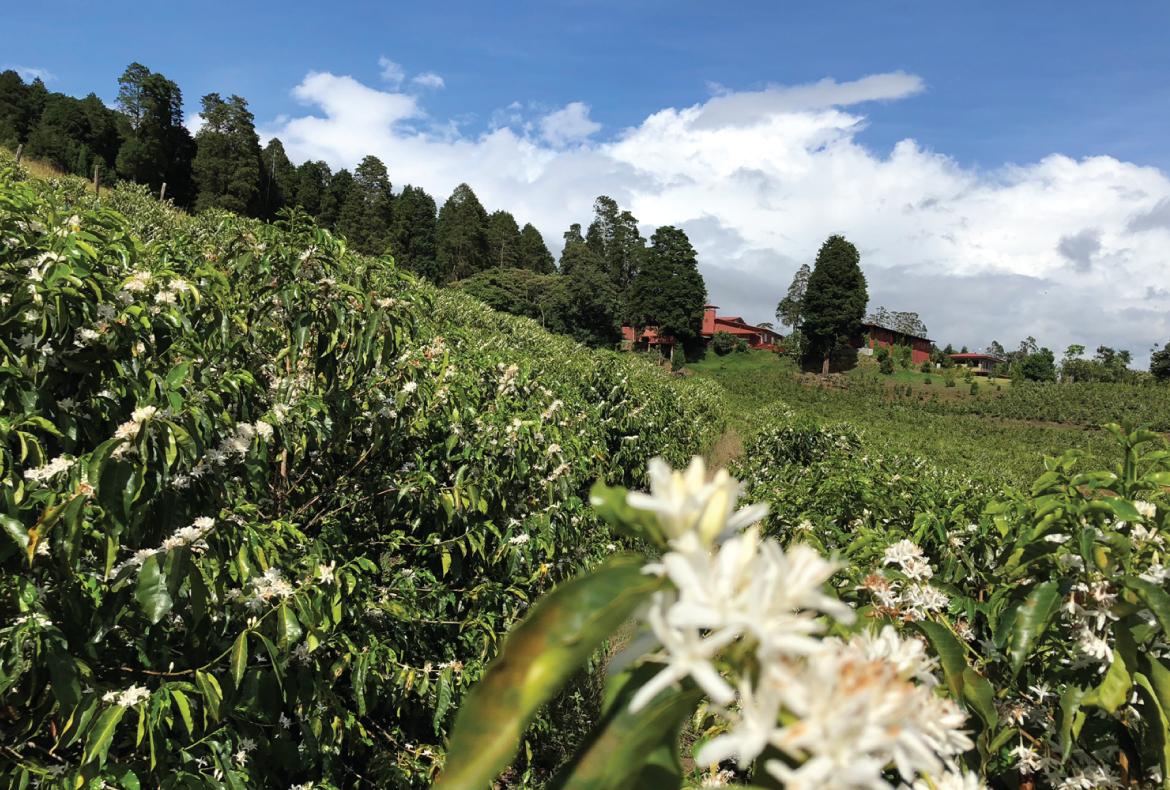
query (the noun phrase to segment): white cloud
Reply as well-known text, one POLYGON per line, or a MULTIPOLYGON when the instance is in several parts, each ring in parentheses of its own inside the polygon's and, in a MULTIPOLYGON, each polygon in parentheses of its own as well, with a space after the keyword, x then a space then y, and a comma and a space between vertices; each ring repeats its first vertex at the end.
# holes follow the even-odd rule
POLYGON ((205 123, 203 116, 199 113, 189 113, 184 120, 184 125, 193 137, 195 135, 201 130, 205 123))
POLYGON ((381 78, 393 88, 397 89, 402 83, 405 78, 405 72, 402 66, 386 57, 382 55, 379 59, 380 74, 381 78))
POLYGON ((370 152, 385 160, 395 184, 420 184, 442 201, 460 181, 470 182, 488 209, 505 208, 541 229, 555 251, 569 222, 588 222, 594 196, 607 193, 638 216, 646 230, 671 223, 686 228, 697 248, 711 298, 725 309, 753 320, 769 320, 796 267, 811 260, 827 234, 843 233, 860 248, 873 305, 919 312, 937 340, 976 347, 995 339, 1008 346, 1030 334, 1058 351, 1071 342, 1127 347, 1143 360, 1151 345, 1170 340, 1170 295, 1162 290, 1164 250, 1170 240, 1170 179, 1162 171, 1102 156, 1077 160, 1055 153, 1033 163, 974 171, 907 138, 888 151, 873 151, 857 139, 867 120, 856 107, 864 102, 901 100, 924 90, 918 76, 896 73, 744 92, 724 90, 693 107, 664 108, 605 141, 594 138, 600 128, 581 101, 534 119, 531 107, 515 104, 495 114, 488 131, 471 136, 452 124, 432 124, 415 96, 368 87, 349 77, 312 72, 293 92, 313 113, 273 122, 262 132, 280 137, 294 160, 320 159, 349 168, 370 152))
POLYGON ((16 71, 23 80, 30 82, 36 79, 40 79, 46 83, 56 79, 56 75, 46 69, 12 64, 7 64, 0 68, 0 71, 7 70, 11 70, 16 71))
POLYGON ((567 145, 583 143, 592 135, 601 129, 601 125, 589 118, 589 106, 577 100, 568 104, 564 107, 546 115, 538 121, 543 139, 552 146, 560 148, 567 145))
POLYGON ((433 89, 441 89, 445 87, 445 82, 442 76, 434 72, 423 72, 412 78, 411 82, 421 87, 433 89))

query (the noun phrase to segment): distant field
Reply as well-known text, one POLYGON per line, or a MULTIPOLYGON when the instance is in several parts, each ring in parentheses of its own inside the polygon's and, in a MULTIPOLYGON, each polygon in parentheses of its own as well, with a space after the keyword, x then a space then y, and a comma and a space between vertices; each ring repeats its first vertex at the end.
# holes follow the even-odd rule
MULTIPOLYGON (((847 423, 860 430, 868 443, 885 451, 927 457, 940 466, 988 479, 1005 479, 1022 483, 1043 471, 1043 458, 1078 448, 1097 458, 1110 457, 1111 443, 1104 432, 1094 427, 1058 424, 1032 418, 1004 419, 974 412, 978 409, 993 412, 999 397, 955 395, 953 401, 932 400, 921 392, 942 384, 919 385, 911 397, 890 397, 890 385, 861 376, 842 376, 842 387, 808 385, 791 363, 767 352, 746 352, 719 357, 712 354, 687 368, 695 375, 713 380, 724 386, 729 422, 743 436, 749 435, 772 411, 786 406, 798 414, 827 422, 847 423)), ((961 383, 953 389, 969 393, 961 383)))

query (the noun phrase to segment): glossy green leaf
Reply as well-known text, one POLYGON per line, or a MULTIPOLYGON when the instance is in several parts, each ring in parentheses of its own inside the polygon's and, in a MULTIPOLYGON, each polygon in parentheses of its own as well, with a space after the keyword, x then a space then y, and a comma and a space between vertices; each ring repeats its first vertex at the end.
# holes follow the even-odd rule
POLYGON ((1140 693, 1150 710, 1145 715, 1154 720, 1146 729, 1146 736, 1159 760, 1163 779, 1161 783, 1163 790, 1170 790, 1170 717, 1167 710, 1160 701, 1160 695, 1144 674, 1137 673, 1134 679, 1140 693))
POLYGON ((1075 686, 1069 686, 1061 695, 1059 703, 1061 715, 1059 729, 1059 741, 1061 749, 1061 762, 1067 761, 1074 742, 1078 738, 1085 719, 1085 713, 1079 709, 1086 691, 1075 686))
POLYGON ((248 654, 247 645, 247 639, 248 631, 245 630, 240 633, 233 645, 230 655, 230 664, 233 683, 237 689, 240 687, 247 665, 248 654))
POLYGON ((188 735, 194 735, 195 728, 189 701, 185 693, 179 689, 171 688, 169 691, 171 697, 180 713, 180 717, 187 731, 188 735))
POLYGON ((964 654, 963 646, 949 629, 942 625, 931 621, 920 621, 915 623, 915 627, 924 634, 934 650, 943 669, 946 684, 957 701, 963 699, 963 673, 968 667, 964 654))
POLYGON ((290 607, 286 604, 282 603, 278 608, 276 615, 278 642, 282 648, 287 648, 299 640, 303 632, 296 616, 290 607))
POLYGON ((1170 596, 1162 586, 1137 577, 1127 577, 1124 581, 1125 586, 1136 593, 1139 598, 1153 613, 1166 634, 1170 634, 1170 596))
POLYGON ((1041 637, 1055 613, 1058 611, 1061 600, 1058 581, 1053 580, 1037 584, 1027 596, 1017 611, 1013 625, 1010 645, 1008 653, 1013 674, 1019 672, 1037 640, 1041 637))
POLYGON ((1104 677, 1099 685, 1086 693, 1082 700, 1082 705, 1099 707, 1109 713, 1115 713, 1119 707, 1125 703, 1128 698, 1133 682, 1130 672, 1121 650, 1114 650, 1113 659, 1104 677))
POLYGON ((151 623, 158 623, 172 608, 173 603, 167 588, 166 579, 160 568, 157 555, 152 555, 144 562, 139 571, 135 595, 136 600, 151 623))
POLYGON ((112 705, 106 709, 96 721, 87 738, 82 760, 82 764, 88 764, 93 762, 104 763, 118 725, 128 709, 118 705, 112 705))
POLYGON ((526 618, 508 636, 498 657, 490 666, 485 676, 464 700, 453 727, 445 770, 439 777, 436 789, 488 787, 513 756, 523 731, 538 709, 615 629, 661 584, 658 579, 642 573, 643 558, 622 554, 587 575, 566 582, 541 599, 526 618))

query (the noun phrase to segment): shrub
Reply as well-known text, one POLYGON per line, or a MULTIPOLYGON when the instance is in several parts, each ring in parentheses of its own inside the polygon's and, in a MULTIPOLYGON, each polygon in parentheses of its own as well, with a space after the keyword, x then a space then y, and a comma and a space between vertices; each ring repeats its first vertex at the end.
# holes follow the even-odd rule
POLYGON ((735 351, 739 353, 745 353, 750 349, 746 340, 742 338, 737 338, 735 346, 735 351))
POLYGON ((882 374, 888 375, 892 375, 895 370, 894 363, 888 354, 880 359, 879 369, 882 374))
POLYGON ((924 360, 919 368, 922 373, 929 373, 932 371, 933 367, 932 363, 928 360, 924 360))
POLYGON ((736 347, 736 339, 729 333, 720 331, 715 333, 711 341, 710 345, 717 355, 723 356, 731 352, 736 347))
POLYGON ((969 394, 973 396, 978 394, 980 389, 978 381, 971 381, 969 390, 969 394))

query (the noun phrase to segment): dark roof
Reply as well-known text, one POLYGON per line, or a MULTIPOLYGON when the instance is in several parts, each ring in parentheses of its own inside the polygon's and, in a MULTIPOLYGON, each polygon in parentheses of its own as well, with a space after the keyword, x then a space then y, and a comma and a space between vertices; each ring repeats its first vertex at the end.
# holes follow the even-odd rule
POLYGON ((928 337, 907 333, 903 331, 886 326, 871 323, 863 322, 861 326, 863 330, 876 329, 882 329, 892 333, 901 335, 905 337, 922 340, 928 342, 933 342, 928 337))
POLYGON ((990 354, 975 352, 971 352, 969 353, 956 353, 948 355, 953 359, 969 359, 973 360, 980 359, 988 359, 997 362, 1006 362, 1003 358, 990 354))

